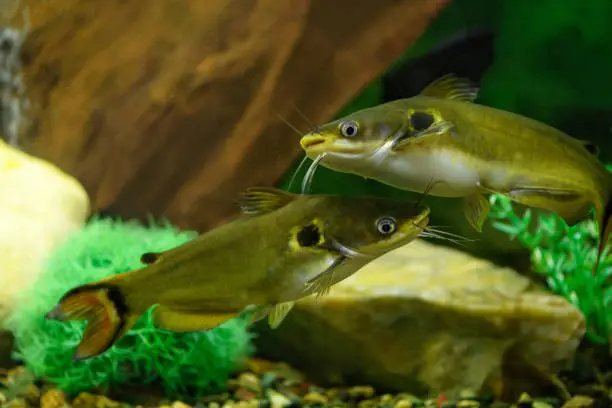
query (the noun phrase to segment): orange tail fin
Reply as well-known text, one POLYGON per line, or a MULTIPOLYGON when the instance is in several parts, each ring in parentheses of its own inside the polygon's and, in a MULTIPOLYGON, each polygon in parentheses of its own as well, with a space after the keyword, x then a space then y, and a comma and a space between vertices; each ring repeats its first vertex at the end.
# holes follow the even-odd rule
POLYGON ((77 320, 87 320, 87 325, 82 338, 73 357, 74 360, 82 360, 98 356, 107 350, 132 327, 136 319, 130 316, 122 293, 115 285, 98 283, 80 286, 71 290, 64 295, 56 307, 46 314, 44 318, 62 321, 77 320))
POLYGON ((609 237, 612 232, 612 200, 608 199, 605 206, 603 210, 603 214, 601 215, 598 214, 600 234, 599 239, 599 243, 598 247, 597 256, 593 270, 593 274, 596 275, 597 273, 601 258, 603 252, 606 247, 609 237))

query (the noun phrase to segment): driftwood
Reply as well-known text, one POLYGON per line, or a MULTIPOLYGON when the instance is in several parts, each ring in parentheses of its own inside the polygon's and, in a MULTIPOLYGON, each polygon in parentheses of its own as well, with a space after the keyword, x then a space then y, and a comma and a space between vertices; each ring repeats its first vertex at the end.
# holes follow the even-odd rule
POLYGON ((326 121, 413 43, 448 0, 309 1, 305 0, 150 0, 130 1, 58 0, 52 1, 24 0, 22 5, 30 8, 31 33, 24 47, 24 76, 31 108, 28 113, 31 123, 21 140, 25 150, 50 161, 77 177, 89 192, 94 210, 106 209, 124 217, 164 216, 182 228, 208 229, 237 214, 236 195, 249 185, 274 185, 299 155, 298 137, 277 115, 305 130, 308 126, 294 106, 315 122, 326 121))

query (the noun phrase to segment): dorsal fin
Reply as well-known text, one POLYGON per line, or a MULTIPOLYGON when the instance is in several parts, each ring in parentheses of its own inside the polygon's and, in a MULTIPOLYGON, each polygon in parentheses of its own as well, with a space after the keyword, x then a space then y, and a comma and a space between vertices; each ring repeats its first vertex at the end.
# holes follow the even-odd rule
POLYGON ((162 253, 151 252, 147 252, 147 253, 142 254, 140 260, 142 264, 148 265, 152 264, 158 261, 162 253))
POLYGON ((478 94, 479 88, 468 79, 456 76, 455 74, 447 74, 435 80, 424 88, 420 95, 444 99, 457 100, 467 102, 473 102, 476 98, 478 94))
POLYGON ((254 187, 248 189, 242 194, 238 200, 239 205, 243 214, 254 214, 256 215, 271 212, 281 208, 293 201, 297 197, 294 194, 286 192, 282 190, 270 187, 254 187))
POLYGON ((599 147, 594 143, 590 141, 586 140, 578 140, 588 152, 595 156, 598 156, 600 151, 599 147))

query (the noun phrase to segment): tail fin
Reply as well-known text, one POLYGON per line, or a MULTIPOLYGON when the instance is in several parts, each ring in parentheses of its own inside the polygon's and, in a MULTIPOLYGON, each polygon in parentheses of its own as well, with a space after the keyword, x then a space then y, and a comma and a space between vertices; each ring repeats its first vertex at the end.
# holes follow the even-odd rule
POLYGON ((105 283, 98 283, 79 286, 71 290, 64 295, 56 307, 46 314, 44 318, 62 321, 77 320, 87 320, 87 325, 82 338, 73 357, 74 361, 88 359, 99 355, 107 350, 132 327, 136 319, 130 316, 123 295, 117 286, 105 283))
POLYGON ((593 270, 593 274, 596 275, 597 273, 602 253, 606 247, 609 237, 612 232, 612 199, 608 198, 604 208, 602 214, 596 214, 599 221, 599 227, 600 231, 599 242, 596 261, 593 270))

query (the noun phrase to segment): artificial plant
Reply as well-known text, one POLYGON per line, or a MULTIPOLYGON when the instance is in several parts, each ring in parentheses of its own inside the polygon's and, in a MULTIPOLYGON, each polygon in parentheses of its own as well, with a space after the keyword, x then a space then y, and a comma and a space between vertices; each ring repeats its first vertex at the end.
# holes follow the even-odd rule
POLYGON ((532 209, 527 209, 522 216, 517 215, 511 200, 502 195, 494 194, 489 198, 492 206, 489 218, 494 227, 506 233, 512 239, 516 239, 530 251, 532 265, 535 272, 544 276, 550 290, 564 297, 578 308, 583 314, 587 323, 587 337, 596 344, 606 344, 610 340, 612 319, 612 286, 609 281, 612 274, 612 266, 608 258, 609 248, 603 252, 598 274, 593 277, 593 268, 596 259, 599 227, 593 219, 589 219, 570 227, 565 222, 560 216, 551 212, 541 213, 534 217, 532 209))
POLYGON ((228 377, 241 367, 253 349, 245 317, 238 317, 211 331, 191 333, 178 333, 157 329, 152 322, 150 310, 140 318, 132 329, 110 349, 98 357, 81 361, 73 361, 72 357, 83 333, 85 321, 60 322, 45 319, 44 315, 53 308, 63 294, 73 287, 143 266, 140 262, 140 254, 151 251, 163 251, 193 239, 197 234, 189 231, 180 232, 167 223, 143 225, 135 221, 124 222, 110 219, 94 218, 79 232, 75 234, 50 257, 46 270, 24 297, 5 325, 15 334, 15 357, 24 361, 27 367, 36 376, 45 378, 69 394, 101 388, 105 389, 137 383, 141 385, 156 382, 162 385, 168 397, 188 399, 222 389, 228 377))

